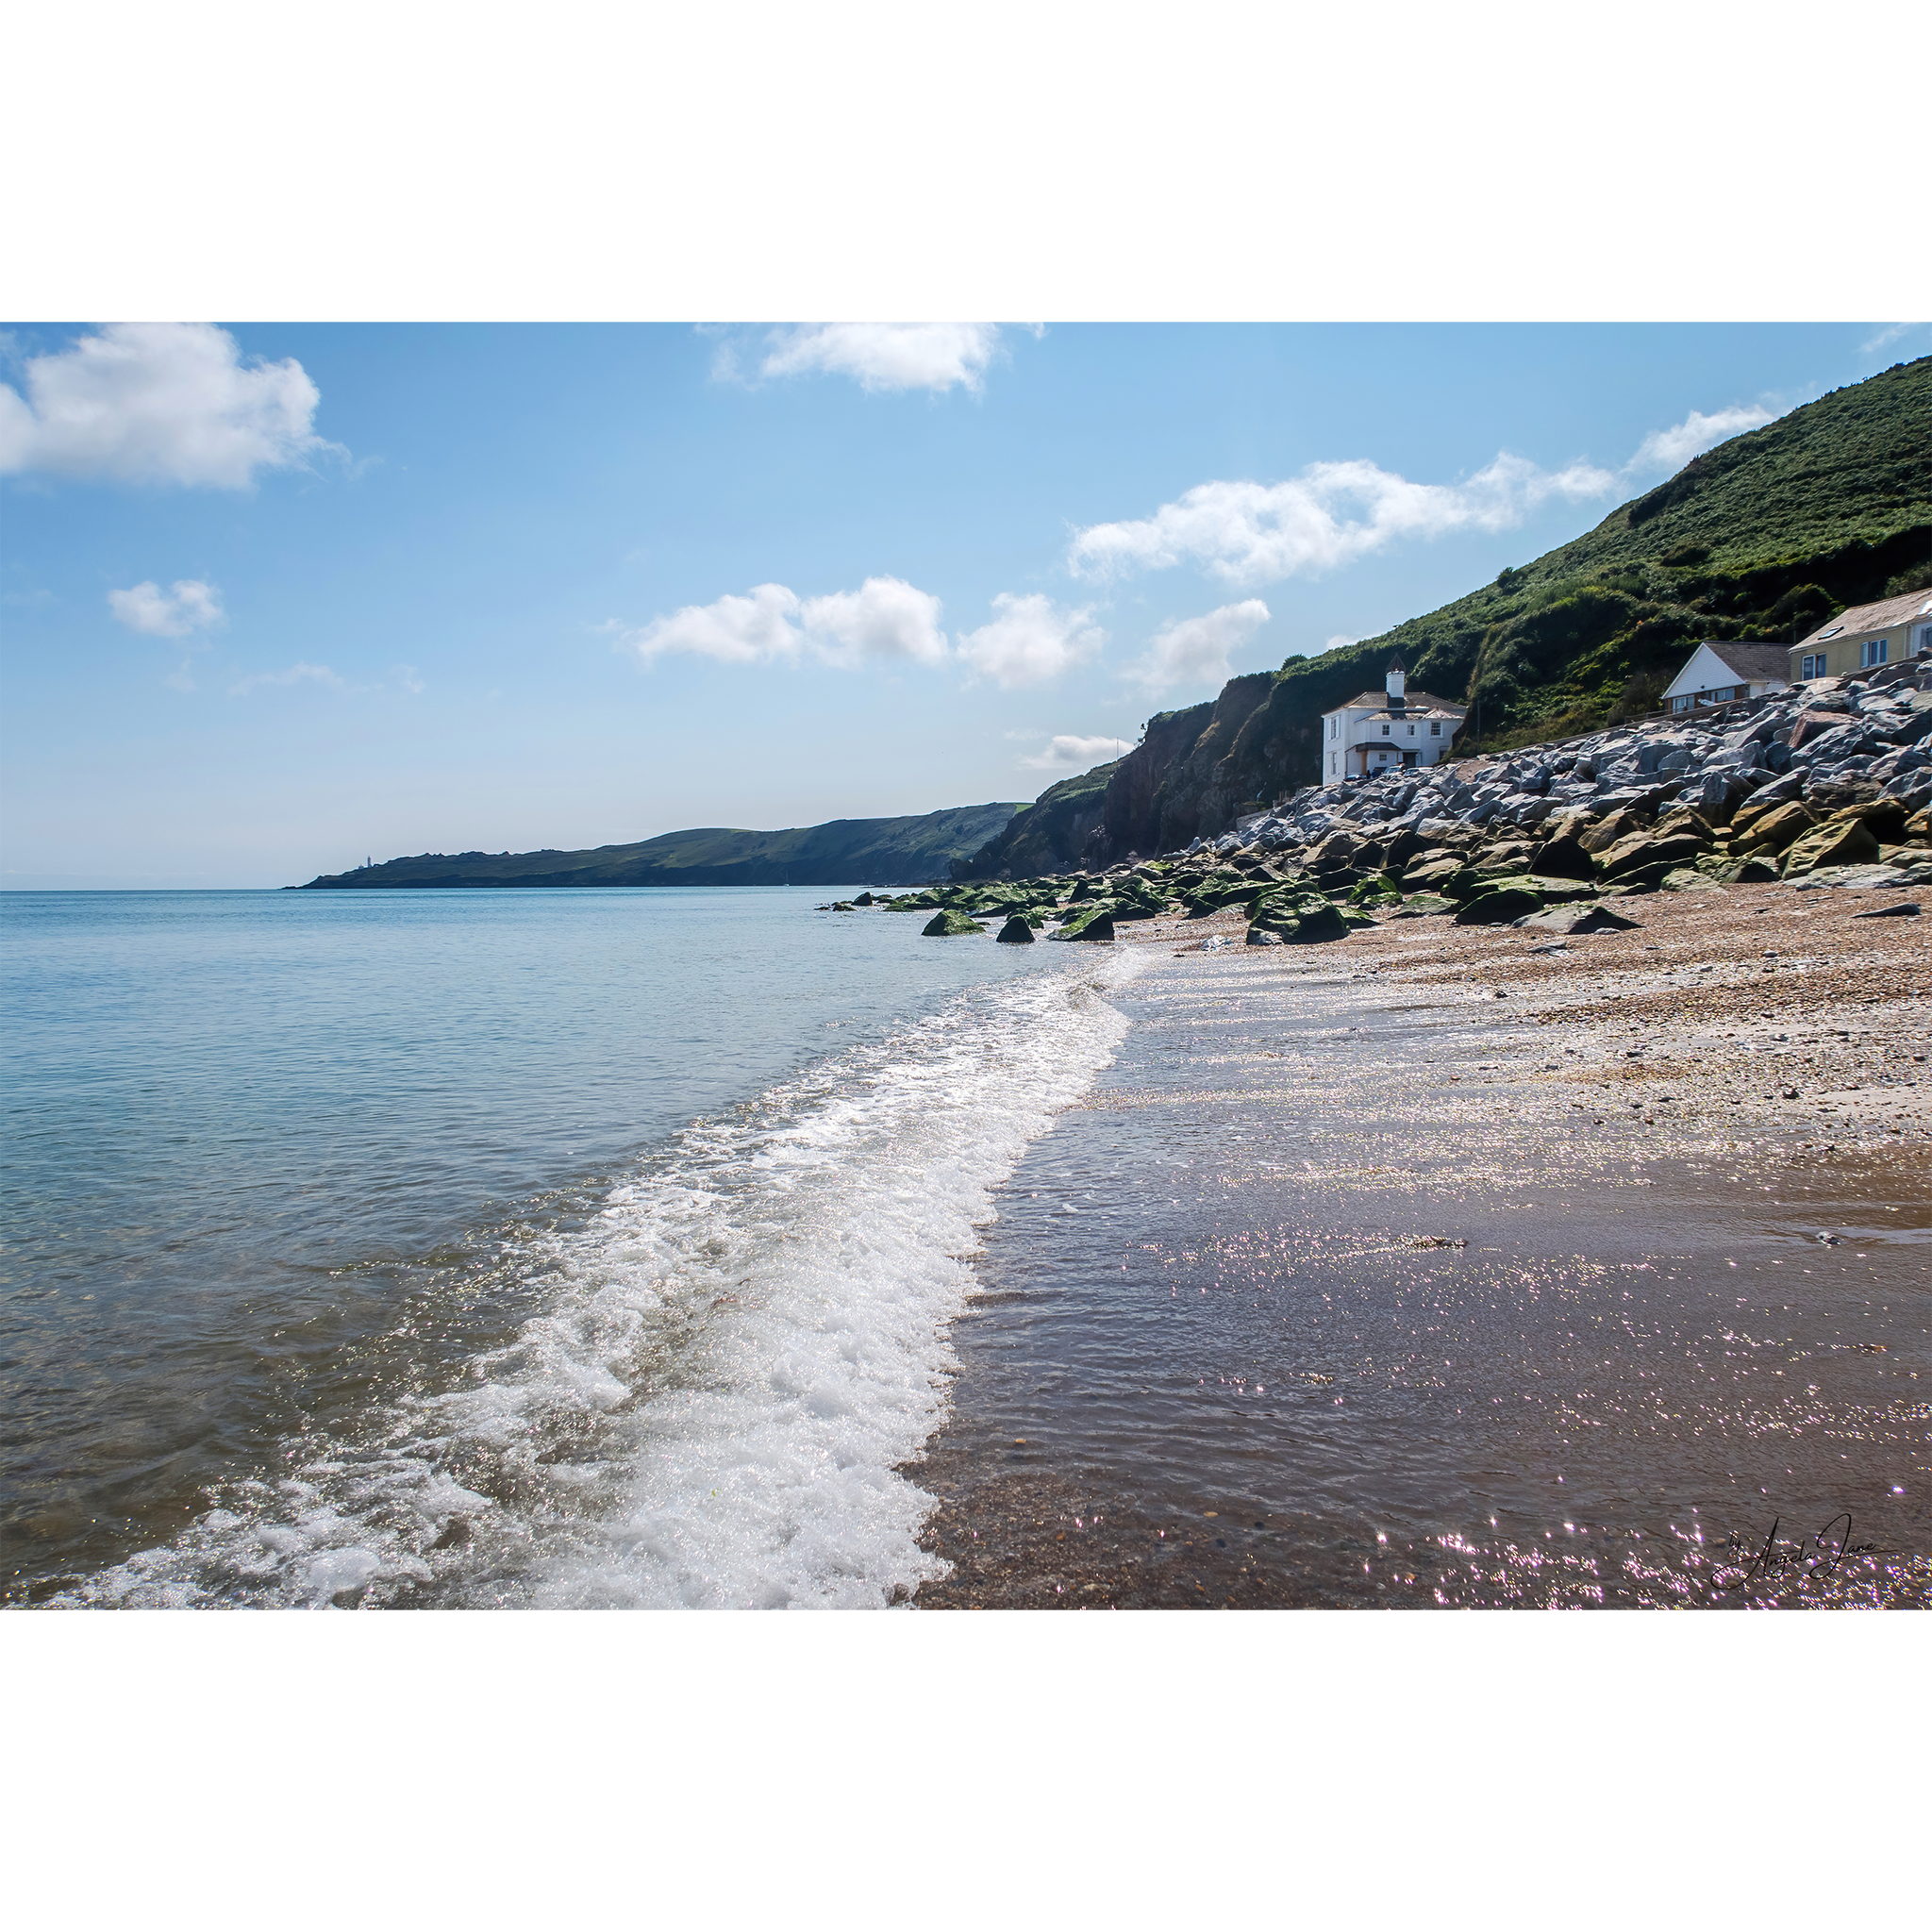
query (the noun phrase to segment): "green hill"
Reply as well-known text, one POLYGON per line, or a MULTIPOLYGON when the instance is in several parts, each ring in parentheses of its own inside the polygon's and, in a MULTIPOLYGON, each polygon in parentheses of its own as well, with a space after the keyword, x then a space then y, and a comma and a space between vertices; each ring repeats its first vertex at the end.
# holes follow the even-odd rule
POLYGON ((295 890, 708 886, 909 884, 946 878, 953 864, 982 846, 1025 806, 996 803, 910 817, 830 822, 817 826, 766 832, 708 827, 671 833, 640 842, 578 851, 547 850, 520 854, 425 854, 317 878, 295 890))
MULTIPOLYGON (((1363 689, 1379 687, 1391 653, 1403 655, 1412 685, 1476 707, 1485 748, 1585 732, 1613 717, 1650 708, 1698 640, 1790 641, 1842 608, 1932 583, 1932 358, 1920 358, 1831 393, 1697 457, 1669 481, 1615 509, 1592 531, 1433 611, 1371 640, 1229 683, 1217 700, 1151 720, 1144 743, 1109 768, 1099 823, 1042 868, 1027 851, 1026 871, 1155 853, 1224 830, 1240 812, 1320 777, 1320 715, 1363 689)), ((1013 840, 998 838, 966 863, 961 875, 1022 874, 1013 840)), ((1474 749, 1474 718, 1458 749, 1474 749)))

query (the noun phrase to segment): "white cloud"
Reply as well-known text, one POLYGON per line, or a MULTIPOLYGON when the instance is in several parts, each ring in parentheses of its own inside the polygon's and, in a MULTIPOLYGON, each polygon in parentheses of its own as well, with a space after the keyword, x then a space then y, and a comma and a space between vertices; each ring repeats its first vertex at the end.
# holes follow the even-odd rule
POLYGON ((700 655, 726 663, 758 663, 796 657, 802 639, 791 620, 801 607, 797 594, 780 584, 756 586, 748 597, 727 594, 707 606, 688 606, 635 630, 613 622, 606 627, 646 664, 667 652, 700 655))
POLYGON ((1130 741, 1099 736, 1055 735, 1043 753, 1019 760, 1022 768, 1042 770, 1074 768, 1085 771, 1099 763, 1111 762, 1135 748, 1130 741))
POLYGON ((226 331, 207 324, 115 324, 25 363, 24 395, 0 384, 0 474, 32 471, 81 479, 239 489, 249 487, 258 470, 298 464, 312 452, 331 448, 311 428, 320 391, 296 360, 244 366, 237 343, 226 331))
POLYGON ((1043 594, 1016 595, 1003 592, 993 597, 994 617, 988 625, 960 636, 958 655, 972 672, 993 678, 1003 688, 1018 688, 1044 683, 1097 656, 1106 640, 1106 633, 1089 624, 1089 608, 1061 611, 1043 594))
POLYGON ((1331 651, 1351 645, 1360 641, 1358 637, 1348 634, 1334 634, 1326 639, 1324 645, 1324 652, 1331 651))
POLYGON ((1218 687, 1233 675, 1228 654, 1247 643, 1271 616, 1266 604, 1258 599, 1249 599, 1191 618, 1169 621, 1157 631, 1145 654, 1124 667, 1122 675, 1153 694, 1175 686, 1211 683, 1218 687))
POLYGON ((341 691, 350 690, 345 680, 328 666, 299 661, 287 670, 275 673, 252 674, 229 688, 229 695, 240 696, 262 687, 285 687, 312 682, 341 691))
POLYGON ((939 626, 941 600, 895 577, 870 577, 858 591, 833 593, 805 601, 801 613, 807 637, 825 660, 853 664, 864 658, 904 658, 930 666, 941 662, 947 656, 947 639, 939 626))
POLYGON ((1894 341, 1929 325, 1924 323, 1896 323, 1884 327, 1868 341, 1860 344, 1860 354, 1874 354, 1888 347, 1894 341))
POLYGON ((858 590, 803 599, 786 586, 772 583, 755 587, 748 596, 726 594, 708 606, 690 606, 634 629, 614 622, 603 627, 647 664, 667 652, 704 656, 727 663, 794 661, 807 651, 823 661, 849 669, 867 659, 906 660, 933 666, 947 658, 947 639, 939 626, 941 600, 894 576, 868 577, 858 590))
POLYGON ((1646 437, 1625 468, 1626 476, 1675 473, 1695 456, 1733 436, 1774 421, 1774 412, 1757 406, 1741 406, 1707 414, 1692 409, 1682 423, 1646 437))
POLYGON ((225 621, 218 587, 200 580, 176 580, 166 592, 149 579, 128 589, 110 590, 106 596, 114 616, 130 629, 147 636, 179 638, 214 626, 225 621))
POLYGON ((1075 574, 1098 577, 1129 569, 1158 569, 1191 561, 1229 584, 1245 587, 1327 570, 1355 560, 1403 536, 1431 538, 1466 528, 1492 532, 1515 527, 1553 496, 1575 499, 1605 494, 1618 488, 1614 474, 1579 462, 1554 473, 1505 452, 1476 475, 1454 485, 1416 484, 1366 460, 1310 464, 1298 477, 1279 484, 1213 481, 1197 486, 1144 520, 1093 525, 1074 533, 1069 561, 1075 574))
MULTIPOLYGON (((976 392, 998 345, 999 328, 988 324, 944 324, 836 323, 795 326, 773 331, 758 373, 766 377, 819 373, 847 375, 870 391, 924 389, 943 391, 957 385, 976 392)), ((736 357, 727 345, 713 366, 716 374, 726 377, 736 373, 736 357)))

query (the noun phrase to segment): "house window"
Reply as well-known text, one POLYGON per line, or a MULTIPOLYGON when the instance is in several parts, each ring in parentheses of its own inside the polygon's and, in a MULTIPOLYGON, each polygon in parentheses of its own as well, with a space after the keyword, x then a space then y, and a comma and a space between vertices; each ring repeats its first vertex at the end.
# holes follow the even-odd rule
POLYGON ((1806 655, 1801 659, 1801 679, 1807 681, 1825 675, 1826 654, 1820 652, 1814 655, 1806 655))
POLYGON ((1338 754, 1331 752, 1330 762, 1331 776, 1338 772, 1338 754))
POLYGON ((1441 728, 1440 721, 1430 723, 1430 734, 1432 738, 1441 736, 1441 728))
POLYGON ((1388 724, 1384 724, 1381 727, 1381 735, 1386 738, 1391 735, 1391 726, 1388 724))
POLYGON ((1932 653, 1932 625, 1920 627, 1916 634, 1915 654, 1932 653))
POLYGON ((1860 647, 1860 668, 1870 668, 1883 665, 1888 661, 1889 650, 1889 639, 1880 639, 1863 642, 1860 647))
POLYGON ((1737 695, 1735 688, 1724 688, 1713 691, 1710 694, 1712 702, 1723 702, 1729 701, 1737 695))
POLYGON ((1407 734, 1411 739, 1417 736, 1417 727, 1413 723, 1407 725, 1407 734))

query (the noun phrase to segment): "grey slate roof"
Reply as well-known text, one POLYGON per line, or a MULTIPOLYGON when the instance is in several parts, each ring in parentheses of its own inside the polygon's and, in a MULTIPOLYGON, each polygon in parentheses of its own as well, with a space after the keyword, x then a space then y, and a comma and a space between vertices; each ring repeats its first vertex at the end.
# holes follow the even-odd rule
MULTIPOLYGON (((1421 691, 1408 691, 1402 700, 1405 712, 1421 715, 1433 711, 1464 715, 1467 709, 1465 706, 1421 691)), ((1367 691, 1348 700, 1345 705, 1328 708, 1332 710, 1363 708, 1379 711, 1389 707, 1389 695, 1385 690, 1378 691, 1367 691)))
POLYGON ((1743 682, 1787 681, 1789 675, 1790 646, 1777 644, 1706 641, 1704 645, 1743 682))

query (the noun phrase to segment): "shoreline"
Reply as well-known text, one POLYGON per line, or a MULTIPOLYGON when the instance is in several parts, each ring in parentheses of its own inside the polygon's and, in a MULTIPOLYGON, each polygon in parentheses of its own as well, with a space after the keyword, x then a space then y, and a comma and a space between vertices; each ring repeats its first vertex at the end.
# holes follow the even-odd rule
MULTIPOLYGON (((1624 898, 1634 930, 1562 940, 1538 930, 1388 918, 1331 945, 1245 948, 1243 910, 1120 924, 1116 941, 1149 953, 1124 1059, 1031 1152, 1004 1190, 978 1264, 983 1291, 955 1332, 961 1361, 947 1424, 905 1473, 939 1498, 921 1541, 955 1567, 911 1598, 921 1607, 1497 1602, 1828 1602, 1932 1605, 1932 1526, 1924 1493, 1932 1243, 1932 955, 1918 919, 1854 917, 1897 896, 1765 885, 1624 898), (1674 1303, 1657 1320, 1681 1340, 1642 1367, 1625 1341, 1593 1374, 1628 1382, 1602 1438, 1684 1429, 1686 1444, 1724 1439, 1729 1489, 1707 1469, 1685 1482, 1677 1511, 1734 1507, 1736 1537, 1762 1530, 1735 1496, 1774 1486, 1877 1512, 1893 1553, 1715 1590, 1708 1549, 1652 1560, 1671 1515, 1642 1525, 1614 1456, 1596 1475, 1592 1553, 1568 1573, 1546 1552, 1472 1551, 1471 1498, 1492 1491, 1529 1509, 1543 1461, 1567 1461, 1597 1389, 1552 1390, 1579 1374, 1532 1294, 1508 1316, 1525 1340, 1507 1375, 1473 1371, 1486 1407, 1542 1416, 1502 1449, 1428 1393, 1420 1415, 1413 1374, 1325 1360, 1296 1396, 1374 1408, 1412 1531, 1393 1576, 1344 1519, 1375 1514, 1360 1445, 1308 1449, 1318 1418, 1206 1405, 1183 1368, 1206 1369, 1172 1326, 1108 1344, 1153 1311, 1131 1299, 1143 1248, 1223 1257, 1274 1222, 1302 1232, 1253 1278, 1256 1324, 1325 1238, 1324 1224, 1386 1219, 1385 1246, 1441 1242, 1453 1266, 1394 1291, 1366 1253, 1320 1264, 1339 1304, 1345 1280, 1359 1321, 1381 1319, 1376 1295, 1440 1297, 1437 1326, 1460 1349, 1490 1336, 1448 1283, 1458 1269, 1500 1307, 1515 1242, 1532 1273, 1559 1250, 1606 1255, 1646 1292, 1668 1267, 1674 1303), (1755 1349, 1717 1350, 1706 1301, 1733 1286, 1781 1291, 1787 1267, 1813 1297, 1796 1353, 1818 1360, 1804 1419, 1754 1411, 1739 1391, 1790 1377, 1755 1349), (1111 1159, 1130 1171, 1095 1190, 1107 1241, 1062 1237, 1033 1203, 1111 1159), (1149 1178, 1184 1144, 1224 1172, 1155 1212, 1149 1178), (1308 1513, 1280 1474, 1317 1459, 1330 1500, 1308 1513), (1638 1424, 1637 1380, 1662 1375, 1667 1419, 1638 1424), (1772 1467, 1786 1439, 1803 1437, 1816 1466, 1772 1467), (1820 1297, 1824 1268, 1845 1272, 1849 1298, 1820 1297), (1865 1339, 1822 1340, 1835 1309, 1865 1339), (1407 1467, 1417 1441, 1436 1474, 1407 1467)), ((1294 1377, 1296 1350, 1262 1327, 1225 1330, 1208 1355, 1270 1357, 1270 1376, 1294 1377)), ((1674 1452, 1645 1439, 1644 1468, 1670 1491, 1674 1452)), ((1316 1329, 1285 1300, 1297 1346, 1319 1353, 1316 1329)), ((1612 1312, 1602 1285, 1582 1291, 1592 1321, 1612 1312)))

